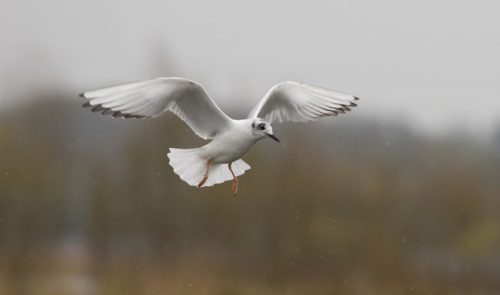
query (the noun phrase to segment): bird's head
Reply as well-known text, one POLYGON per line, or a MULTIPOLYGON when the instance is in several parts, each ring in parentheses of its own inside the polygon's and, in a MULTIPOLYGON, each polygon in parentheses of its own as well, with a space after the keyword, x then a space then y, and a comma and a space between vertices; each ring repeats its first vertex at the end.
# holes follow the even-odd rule
POLYGON ((278 138, 274 136, 272 128, 270 124, 266 121, 260 118, 256 118, 251 124, 252 130, 253 135, 257 138, 260 139, 267 137, 271 138, 276 141, 280 142, 278 138))

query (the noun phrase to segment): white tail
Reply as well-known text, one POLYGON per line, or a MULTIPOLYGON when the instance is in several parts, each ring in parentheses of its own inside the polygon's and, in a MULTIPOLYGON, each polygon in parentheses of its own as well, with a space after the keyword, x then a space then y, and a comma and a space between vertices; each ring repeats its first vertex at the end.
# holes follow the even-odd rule
MULTIPOLYGON (((180 178, 192 186, 197 186, 203 178, 206 167, 207 161, 199 157, 199 148, 189 149, 183 149, 169 148, 170 151, 167 155, 169 159, 169 163, 172 167, 175 173, 180 176, 180 178)), ((225 182, 233 179, 227 164, 211 164, 208 175, 208 178, 204 184, 203 187, 225 182)), ((240 159, 233 162, 231 167, 236 177, 245 173, 246 170, 250 169, 250 166, 242 160, 240 159)))

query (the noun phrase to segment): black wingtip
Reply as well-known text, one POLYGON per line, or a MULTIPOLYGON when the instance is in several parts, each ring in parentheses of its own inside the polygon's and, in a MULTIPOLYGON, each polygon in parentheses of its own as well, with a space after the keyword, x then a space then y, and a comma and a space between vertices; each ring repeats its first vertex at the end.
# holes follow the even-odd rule
POLYGON ((104 115, 112 114, 116 111, 114 111, 110 109, 106 109, 101 113, 104 115))
POLYGON ((343 110, 347 111, 351 111, 351 110, 348 106, 344 105, 342 105, 343 110))
POLYGON ((335 108, 337 112, 344 114, 345 114, 345 110, 342 108, 335 108))
POLYGON ((81 93, 77 95, 80 97, 85 98, 85 93, 81 93))
POLYGON ((102 105, 93 105, 88 101, 87 101, 81 106, 86 108, 91 106, 91 111, 97 113, 101 115, 110 115, 114 118, 123 118, 125 119, 130 118, 135 119, 146 118, 146 116, 130 114, 127 114, 120 111, 115 111, 111 109, 103 107, 102 105))
POLYGON ((104 108, 100 105, 96 105, 98 106, 94 106, 91 110, 93 112, 100 112, 104 110, 104 108))
POLYGON ((359 97, 354 96, 354 100, 359 100, 359 97))
POLYGON ((115 118, 120 117, 124 117, 124 114, 119 111, 117 111, 113 113, 112 116, 113 117, 115 118))

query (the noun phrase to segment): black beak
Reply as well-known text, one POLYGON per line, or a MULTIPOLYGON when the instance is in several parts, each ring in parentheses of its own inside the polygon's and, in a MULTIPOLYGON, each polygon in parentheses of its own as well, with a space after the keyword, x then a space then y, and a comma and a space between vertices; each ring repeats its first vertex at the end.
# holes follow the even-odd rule
POLYGON ((277 142, 279 143, 280 141, 277 137, 272 134, 267 134, 267 136, 271 138, 277 142))

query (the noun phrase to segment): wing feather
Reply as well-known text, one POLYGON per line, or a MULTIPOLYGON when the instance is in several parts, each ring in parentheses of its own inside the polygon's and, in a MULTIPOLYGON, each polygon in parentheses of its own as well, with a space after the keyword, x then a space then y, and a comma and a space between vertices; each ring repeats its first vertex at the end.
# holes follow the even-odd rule
POLYGON ((262 118, 270 122, 276 121, 281 122, 285 121, 300 122, 311 121, 322 117, 333 116, 350 111, 352 107, 358 106, 354 101, 360 99, 354 96, 311 85, 288 81, 277 84, 271 88, 265 96, 254 108, 249 114, 247 118, 253 118, 257 117, 262 118))
POLYGON ((98 112, 104 115, 110 115, 114 117, 135 118, 157 117, 166 111, 170 111, 177 115, 190 126, 197 135, 205 139, 211 139, 230 126, 232 120, 219 108, 198 83, 182 78, 157 78, 150 80, 129 83, 87 92, 79 95, 89 100, 82 105, 86 107, 91 107, 93 112, 98 112))

